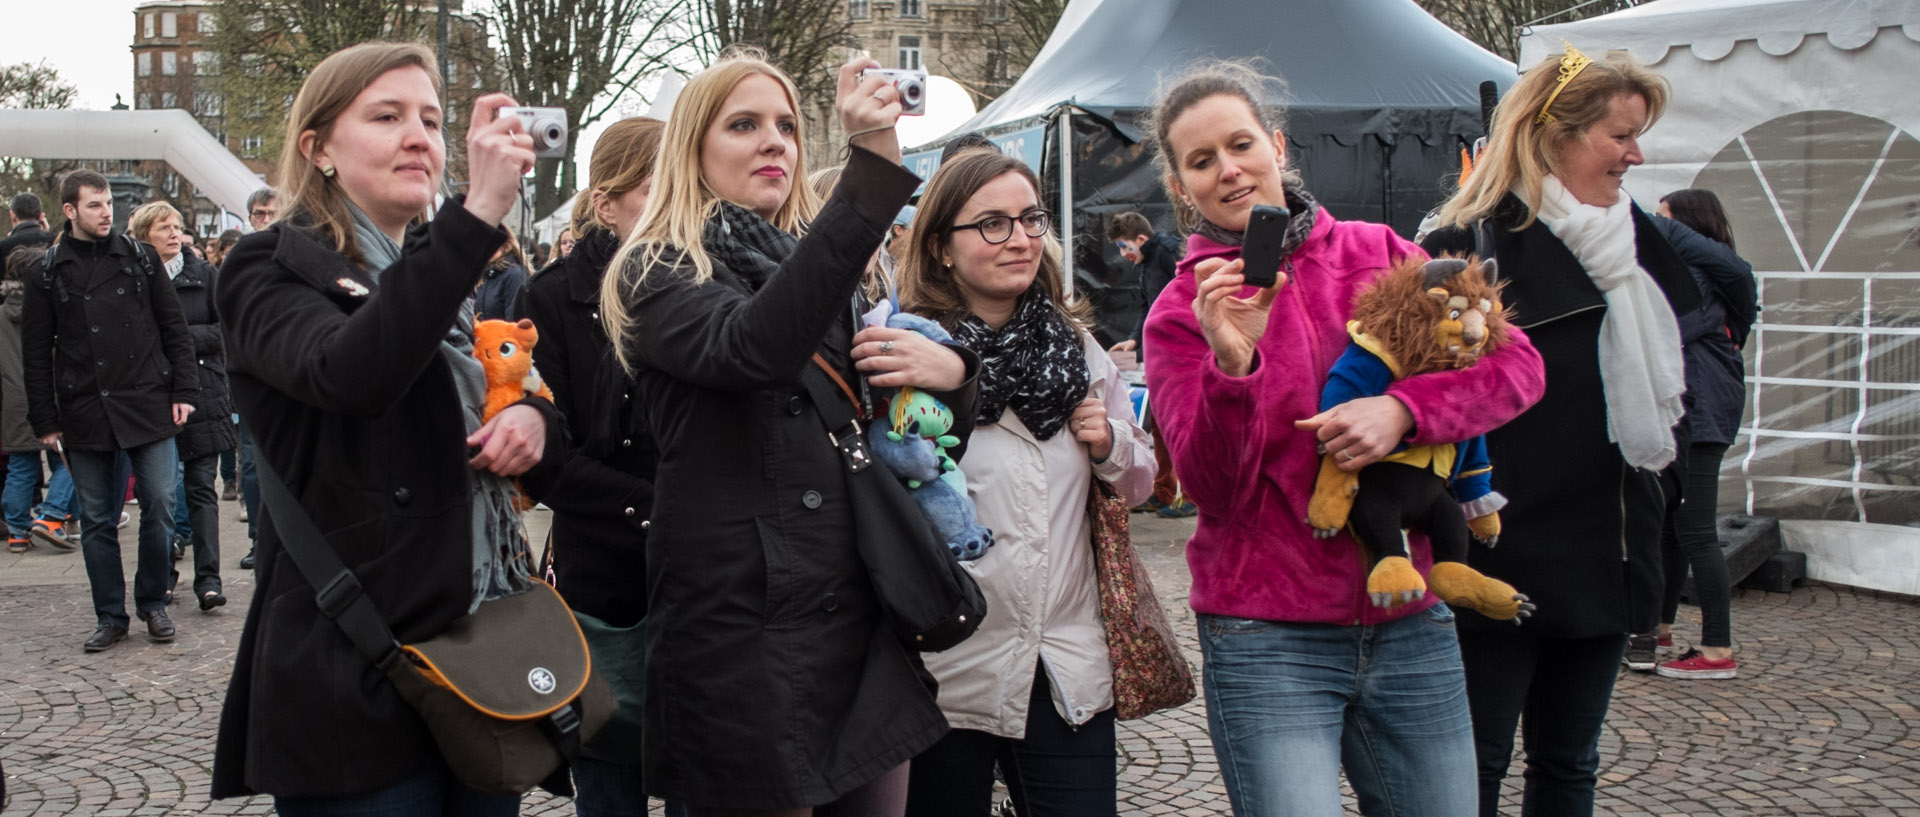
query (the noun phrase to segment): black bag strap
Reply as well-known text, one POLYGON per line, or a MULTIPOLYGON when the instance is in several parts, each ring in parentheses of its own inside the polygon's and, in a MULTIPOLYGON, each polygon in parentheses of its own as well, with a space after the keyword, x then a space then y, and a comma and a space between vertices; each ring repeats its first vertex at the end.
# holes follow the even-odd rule
POLYGON ((366 659, 383 672, 388 671, 401 657, 400 646, 357 578, 341 561, 292 492, 262 456, 256 456, 255 460, 264 499, 271 513, 269 520, 280 535, 281 543, 301 573, 316 590, 316 602, 323 616, 337 625, 366 659))

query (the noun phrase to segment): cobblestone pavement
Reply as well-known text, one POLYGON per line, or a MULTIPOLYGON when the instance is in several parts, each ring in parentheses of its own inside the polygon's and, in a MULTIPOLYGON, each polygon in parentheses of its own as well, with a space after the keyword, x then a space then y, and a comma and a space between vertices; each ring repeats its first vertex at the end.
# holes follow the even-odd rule
MULTIPOLYGON (((1920 815, 1920 734, 1910 730, 1920 694, 1920 602, 1841 587, 1816 586, 1781 595, 1735 590, 1733 604, 1743 677, 1729 682, 1677 682, 1629 672, 1622 677, 1601 747, 1603 767, 1598 800, 1600 812, 1623 815, 1920 815)), ((212 742, 232 655, 252 591, 251 576, 232 569, 245 536, 234 503, 224 503, 228 606, 203 616, 188 601, 174 607, 179 636, 171 645, 150 644, 141 631, 104 654, 84 654, 78 646, 91 632, 92 617, 80 555, 39 550, 0 557, 0 758, 7 775, 6 815, 269 814, 266 798, 207 802, 212 742)), ((1209 815, 1229 812, 1199 701, 1186 707, 1119 726, 1122 815, 1209 815)), ((1193 663, 1199 662, 1182 550, 1191 523, 1135 517, 1135 536, 1193 663)), ((539 794, 526 798, 523 814, 571 815, 570 802, 539 794)), ((1510 781, 1503 804, 1508 813, 1518 813, 1518 784, 1510 781)), ((1682 644, 1698 634, 1697 620, 1683 621, 1676 636, 1682 644)))

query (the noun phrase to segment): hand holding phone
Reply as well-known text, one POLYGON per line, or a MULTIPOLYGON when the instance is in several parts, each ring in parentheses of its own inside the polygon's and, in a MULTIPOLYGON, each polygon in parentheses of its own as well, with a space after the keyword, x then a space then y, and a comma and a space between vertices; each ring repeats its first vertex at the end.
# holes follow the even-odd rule
POLYGON ((1252 208, 1245 233, 1241 257, 1244 262, 1242 273, 1246 284, 1262 288, 1270 288, 1275 286, 1282 259, 1282 250, 1291 214, 1284 208, 1261 204, 1252 208))

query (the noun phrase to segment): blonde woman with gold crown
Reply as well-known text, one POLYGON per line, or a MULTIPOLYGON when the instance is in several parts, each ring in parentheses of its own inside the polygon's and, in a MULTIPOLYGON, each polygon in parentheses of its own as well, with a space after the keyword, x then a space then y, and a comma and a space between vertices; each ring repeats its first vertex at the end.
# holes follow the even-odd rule
POLYGON ((1651 632, 1660 592, 1660 539, 1664 515, 1678 497, 1677 454, 1684 452, 1683 366, 1676 317, 1695 308, 1699 294, 1684 263, 1622 188, 1623 177, 1644 160, 1637 140, 1660 116, 1668 98, 1667 83, 1622 53, 1591 59, 1568 45, 1564 54, 1528 71, 1498 106, 1488 147, 1461 188, 1439 213, 1442 227, 1422 242, 1427 252, 1492 255, 1506 281, 1505 301, 1545 362, 1548 388, 1541 402, 1488 436, 1495 489, 1508 497, 1498 549, 1470 544, 1469 565, 1528 589, 1540 608, 1521 629, 1462 611, 1458 623, 1480 776, 1480 814, 1497 814, 1518 721, 1525 720, 1525 814, 1591 815, 1598 764, 1597 744, 1629 633, 1651 632))

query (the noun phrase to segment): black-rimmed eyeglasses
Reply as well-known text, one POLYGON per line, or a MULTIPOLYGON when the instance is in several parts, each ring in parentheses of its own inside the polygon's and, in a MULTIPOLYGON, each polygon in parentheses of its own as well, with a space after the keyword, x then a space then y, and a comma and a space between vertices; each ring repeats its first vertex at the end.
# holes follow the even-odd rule
POLYGON ((971 228, 977 230, 984 241, 990 244, 1002 244, 1013 236, 1015 221, 1019 223, 1025 235, 1035 238, 1044 236, 1049 231, 1052 215, 1045 210, 1034 209, 1015 217, 1000 215, 988 216, 972 223, 954 225, 949 230, 958 231, 971 228))

